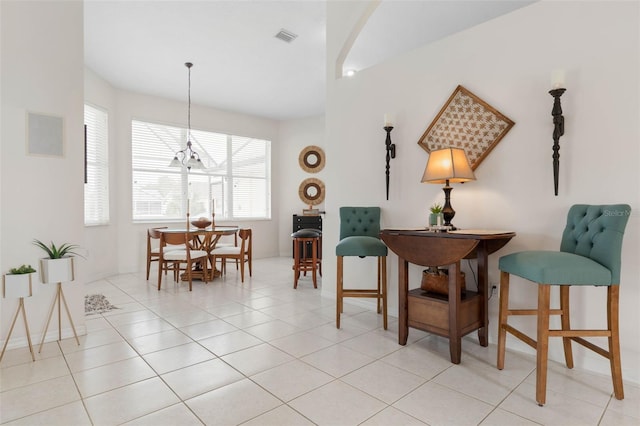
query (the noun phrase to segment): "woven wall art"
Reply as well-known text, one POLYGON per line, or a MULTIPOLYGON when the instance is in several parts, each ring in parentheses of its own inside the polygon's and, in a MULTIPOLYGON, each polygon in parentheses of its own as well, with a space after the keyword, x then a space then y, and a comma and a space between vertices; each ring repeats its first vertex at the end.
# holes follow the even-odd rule
POLYGON ((305 204, 310 205, 317 205, 323 202, 325 198, 325 187, 324 183, 320 180, 315 178, 307 178, 300 184, 299 189, 299 197, 305 204))
POLYGON ((507 133, 515 123, 510 119, 459 84, 443 107, 417 143, 428 152, 449 147, 464 148, 471 166, 474 171, 482 161, 507 133))
POLYGON ((312 173, 316 173, 320 171, 324 168, 325 162, 325 156, 324 151, 320 147, 311 145, 306 147, 300 152, 299 157, 299 164, 301 168, 307 172, 312 173))

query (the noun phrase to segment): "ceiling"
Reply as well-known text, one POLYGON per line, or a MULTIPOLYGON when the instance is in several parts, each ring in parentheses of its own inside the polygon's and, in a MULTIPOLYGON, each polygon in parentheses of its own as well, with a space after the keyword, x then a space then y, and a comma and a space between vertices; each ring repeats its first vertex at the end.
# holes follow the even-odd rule
MULTIPOLYGON (((86 0, 85 5, 85 65, 117 88, 182 101, 187 101, 188 75, 184 62, 192 62, 191 79, 192 103, 215 108, 280 120, 324 114, 326 67, 325 29, 326 25, 326 1, 274 1, 268 0, 228 1, 208 0, 140 1, 86 0), (290 43, 283 42, 275 36, 282 28, 299 36, 290 43)), ((344 68, 361 70, 391 57, 532 3, 528 0, 422 1, 387 0, 380 2, 357 39, 344 63, 344 68)))

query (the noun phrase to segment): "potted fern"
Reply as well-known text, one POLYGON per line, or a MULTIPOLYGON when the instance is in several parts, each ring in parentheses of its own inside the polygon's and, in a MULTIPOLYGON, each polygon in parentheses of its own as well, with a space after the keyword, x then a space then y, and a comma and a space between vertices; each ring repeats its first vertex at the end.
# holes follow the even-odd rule
POLYGON ((57 246, 52 242, 48 245, 36 239, 32 243, 44 251, 48 257, 40 259, 40 276, 42 283, 58 283, 72 281, 75 279, 74 274, 74 255, 83 257, 75 251, 79 246, 72 244, 65 243, 57 246))
POLYGON ((3 275, 3 284, 2 293, 4 298, 14 298, 29 297, 33 295, 33 278, 36 272, 36 270, 30 265, 22 265, 19 267, 10 269, 8 273, 3 275))
POLYGON ((431 226, 442 225, 443 221, 443 207, 440 203, 435 203, 430 207, 429 224, 431 226))

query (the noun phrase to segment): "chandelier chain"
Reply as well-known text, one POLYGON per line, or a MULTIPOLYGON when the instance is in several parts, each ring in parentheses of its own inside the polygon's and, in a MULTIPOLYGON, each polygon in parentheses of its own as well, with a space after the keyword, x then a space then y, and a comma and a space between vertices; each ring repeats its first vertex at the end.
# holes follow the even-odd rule
POLYGON ((187 140, 190 144, 191 140, 191 68, 193 64, 189 62, 185 63, 188 69, 188 133, 187 140))

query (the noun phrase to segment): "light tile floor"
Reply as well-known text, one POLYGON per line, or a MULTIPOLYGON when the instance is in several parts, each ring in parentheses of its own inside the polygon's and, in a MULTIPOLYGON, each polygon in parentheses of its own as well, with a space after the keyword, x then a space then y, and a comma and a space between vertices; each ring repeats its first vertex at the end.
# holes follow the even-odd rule
POLYGON ((196 282, 191 293, 186 286, 166 280, 159 293, 153 281, 146 282, 142 274, 125 274, 86 284, 87 294, 102 293, 119 309, 100 315, 86 316, 88 333, 78 347, 73 339, 48 343, 33 363, 26 348, 7 350, 0 369, 0 423, 15 425, 313 425, 640 425, 640 388, 626 382, 624 401, 613 399, 610 378, 550 363, 547 403, 542 409, 535 404, 535 363, 532 356, 508 352, 505 371, 495 369, 495 345, 484 349, 476 343, 475 334, 463 340, 462 364, 454 365, 448 361, 448 340, 412 329, 406 346, 397 345, 397 322, 391 317, 389 331, 382 330, 380 315, 346 302, 341 331, 335 328, 335 301, 320 296, 320 289, 314 289, 309 278, 302 278, 296 291, 292 287, 291 258, 255 260, 253 277, 242 283, 231 266, 227 276, 207 284, 196 282))

